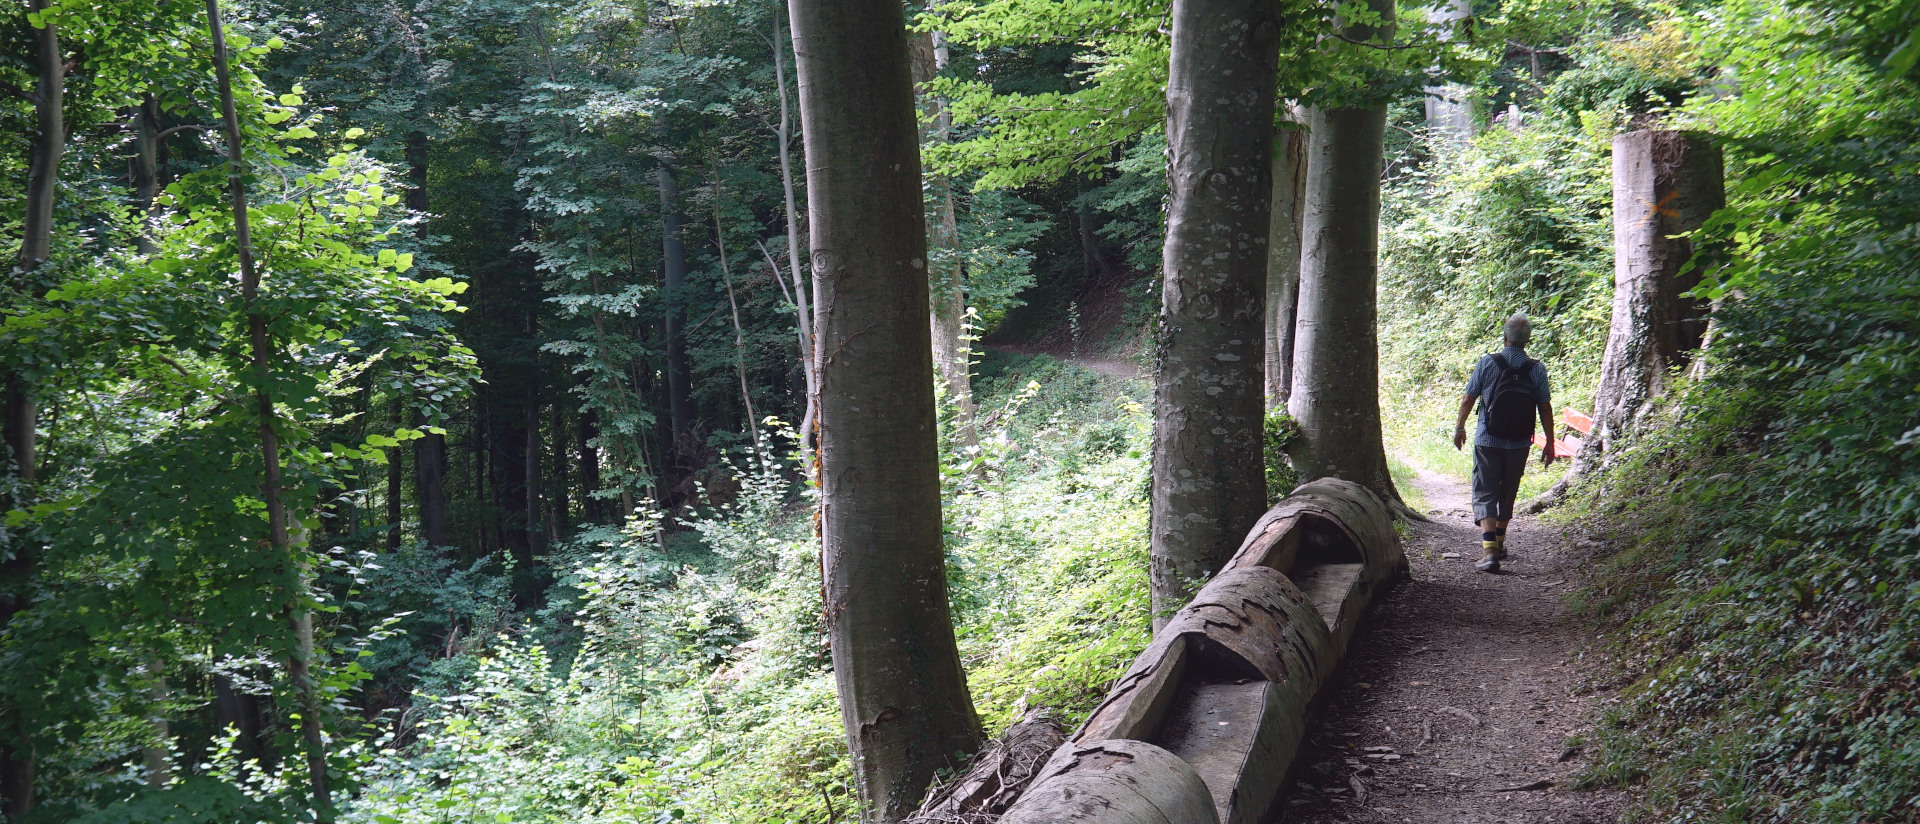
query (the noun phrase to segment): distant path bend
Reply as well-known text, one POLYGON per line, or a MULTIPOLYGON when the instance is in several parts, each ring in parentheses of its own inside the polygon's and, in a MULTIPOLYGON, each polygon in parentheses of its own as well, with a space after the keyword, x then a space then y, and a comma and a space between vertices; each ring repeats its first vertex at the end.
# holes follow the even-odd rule
POLYGON ((1567 618, 1560 597, 1579 580, 1584 554, 1568 546, 1560 529, 1523 515, 1509 526, 1509 558, 1499 576, 1476 571, 1480 540, 1464 481, 1422 470, 1412 485, 1427 498, 1430 523, 1411 523, 1406 548, 1414 579, 1390 592, 1358 633, 1328 705, 1316 714, 1281 820, 1287 822, 1414 822, 1418 824, 1616 824, 1629 799, 1620 791, 1569 791, 1567 784, 1591 759, 1592 747, 1568 752, 1568 739, 1587 730, 1603 696, 1583 693, 1582 665, 1574 659, 1588 641, 1585 631, 1567 618))

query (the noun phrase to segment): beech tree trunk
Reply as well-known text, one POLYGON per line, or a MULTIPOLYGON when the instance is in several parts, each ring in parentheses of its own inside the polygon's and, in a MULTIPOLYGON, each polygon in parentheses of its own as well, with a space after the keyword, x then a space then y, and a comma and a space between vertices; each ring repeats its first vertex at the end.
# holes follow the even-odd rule
POLYGON ((668 390, 668 407, 672 445, 670 466, 674 471, 674 478, 668 482, 669 488, 682 475, 691 470, 694 445, 692 441, 693 408, 691 396, 691 371, 684 338, 684 302, 681 293, 686 287, 687 264, 681 217, 677 204, 678 194, 670 166, 663 160, 656 168, 656 180, 661 207, 665 303, 666 366, 665 373, 668 390))
MULTIPOLYGON (((1311 117, 1308 183, 1290 411, 1303 430, 1290 455, 1302 481, 1329 476, 1359 483, 1390 501, 1398 500, 1385 457, 1378 397, 1377 294, 1378 226, 1386 103, 1384 99, 1367 105, 1334 110, 1314 109, 1311 117)), ((1385 18, 1382 27, 1347 25, 1343 36, 1356 42, 1392 38, 1393 3, 1383 0, 1370 0, 1370 7, 1385 18)))
MULTIPOLYGON (((788 41, 781 29, 779 16, 776 11, 772 47, 780 108, 780 118, 777 143, 785 212, 789 267, 792 283, 792 300, 796 308, 796 328, 806 395, 798 440, 803 476, 810 481, 817 480, 812 447, 816 442, 816 429, 818 396, 817 351, 813 333, 808 280, 802 276, 796 191, 790 153, 791 115, 783 57, 784 45, 788 41)), ((781 271, 768 255, 777 281, 781 271)))
MULTIPOLYGON (((957 440, 970 445, 979 441, 974 423, 975 407, 970 380, 970 351, 965 333, 966 307, 964 274, 961 262, 955 202, 950 178, 928 171, 926 180, 927 196, 936 212, 929 224, 929 263, 931 306, 930 320, 934 362, 950 403, 954 404, 957 440)), ((914 37, 914 83, 919 86, 931 81, 946 67, 950 54, 941 32, 931 32, 914 37)), ((951 138, 951 115, 945 100, 928 94, 922 104, 928 123, 924 140, 942 144, 951 138)))
POLYGON ((869 822, 895 822, 914 812, 936 771, 979 744, 979 726, 962 673, 949 610, 944 564, 920 158, 903 7, 898 0, 790 0, 807 167, 819 365, 819 440, 824 611, 842 712, 859 792, 869 822))
MULTIPOLYGON (((1464 147, 1475 134, 1476 125, 1469 99, 1471 89, 1463 84, 1453 83, 1425 88, 1425 112, 1429 126, 1440 143, 1455 148, 1464 147)), ((1461 23, 1473 17, 1471 0, 1440 0, 1428 13, 1429 28, 1438 30, 1438 37, 1443 42, 1451 40, 1461 23)))
MULTIPOLYGON (((33 290, 33 274, 51 255, 53 218, 66 133, 64 118, 64 81, 66 69, 56 27, 51 21, 33 32, 36 76, 33 98, 38 132, 32 137, 22 230, 23 238, 16 264, 18 274, 11 285, 15 293, 33 290)), ((36 474, 37 406, 31 381, 24 375, 10 372, 0 376, 5 401, 0 430, 9 453, 11 482, 16 494, 0 497, 0 510, 29 505, 36 474)), ((33 807, 35 774, 29 722, 23 718, 0 718, 0 809, 9 821, 20 822, 33 807)), ((0 563, 0 629, 27 605, 27 587, 34 568, 33 547, 18 539, 11 545, 11 557, 0 563)), ((29 0, 29 10, 42 13, 49 4, 44 0, 29 0)))
MULTIPOLYGON (((244 173, 243 142, 232 89, 227 49, 217 0, 206 0, 206 11, 227 142, 228 186, 234 222, 234 240, 239 265, 241 298, 245 306, 249 335, 249 367, 254 373, 253 398, 259 420, 259 442, 263 464, 262 495, 268 519, 269 544, 273 552, 295 567, 294 581, 301 590, 308 586, 311 573, 300 550, 294 548, 287 510, 283 499, 276 412, 268 387, 272 360, 276 354, 269 332, 267 315, 259 309, 259 276, 252 253, 244 173)), ((287 666, 301 716, 300 725, 315 819, 320 824, 330 824, 334 819, 326 766, 326 750, 321 727, 322 709, 312 665, 315 654, 312 611, 299 602, 285 607, 289 629, 295 641, 287 666)), ((294 599, 304 602, 305 592, 295 592, 294 599)))
POLYGON ((1622 434, 1628 431, 1665 391, 1672 373, 1688 364, 1694 350, 1701 347, 1707 322, 1707 302, 1682 296, 1700 282, 1698 273, 1679 274, 1694 252, 1691 239, 1676 236, 1698 229, 1725 201, 1722 154, 1706 135, 1692 132, 1641 130, 1613 138, 1615 265, 1613 312, 1592 414, 1594 426, 1570 469, 1569 477, 1602 466, 1622 434))
POLYGON ((1306 193, 1307 151, 1309 138, 1301 112, 1294 111, 1291 118, 1304 128, 1280 130, 1275 136, 1266 287, 1265 383, 1267 409, 1285 410, 1291 391, 1294 335, 1300 270, 1302 229, 1306 193))
POLYGON ((1151 580, 1156 625, 1190 598, 1199 580, 1217 571, 1267 507, 1262 463, 1264 310, 1272 188, 1272 151, 1279 19, 1276 5, 1255 0, 1176 0, 1172 13, 1172 54, 1167 96, 1170 204, 1163 261, 1163 296, 1155 377, 1155 420, 1151 499, 1151 580))
MULTIPOLYGON (((417 501, 420 536, 430 548, 451 545, 448 533, 448 501, 445 485, 447 470, 447 449, 445 435, 427 429, 414 448, 417 501)), ((405 152, 409 170, 409 186, 405 196, 407 209, 423 216, 429 209, 428 179, 429 167, 429 143, 425 131, 415 130, 408 133, 405 152)), ((422 416, 415 424, 424 427, 437 425, 432 418, 422 416)), ((420 236, 425 237, 426 227, 423 223, 417 231, 420 236)), ((396 536, 399 521, 395 518, 396 536)))

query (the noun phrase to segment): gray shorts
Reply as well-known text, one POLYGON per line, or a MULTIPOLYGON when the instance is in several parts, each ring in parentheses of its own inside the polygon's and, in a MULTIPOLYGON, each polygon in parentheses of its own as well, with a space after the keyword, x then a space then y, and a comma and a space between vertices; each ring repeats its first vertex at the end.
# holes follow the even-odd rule
POLYGON ((1525 447, 1516 449, 1475 446, 1472 485, 1472 498, 1475 521, 1491 518, 1503 520, 1511 519, 1520 481, 1531 450, 1525 447))

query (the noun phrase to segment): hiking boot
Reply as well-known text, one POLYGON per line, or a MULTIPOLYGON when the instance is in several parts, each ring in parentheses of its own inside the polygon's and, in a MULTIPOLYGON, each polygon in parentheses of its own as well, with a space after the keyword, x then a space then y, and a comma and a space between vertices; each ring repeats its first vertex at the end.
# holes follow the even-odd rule
POLYGON ((1493 542, 1493 547, 1489 554, 1498 561, 1503 561, 1507 559, 1507 552, 1505 548, 1505 534, 1498 534, 1493 542))
POLYGON ((1483 541, 1483 558, 1475 565, 1478 570, 1496 574, 1499 570, 1502 552, 1497 542, 1493 541, 1483 541))

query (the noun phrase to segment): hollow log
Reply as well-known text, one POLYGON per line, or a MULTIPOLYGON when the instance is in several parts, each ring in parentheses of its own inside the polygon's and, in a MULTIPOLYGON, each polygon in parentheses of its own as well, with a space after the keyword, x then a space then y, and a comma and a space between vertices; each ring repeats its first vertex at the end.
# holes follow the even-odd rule
POLYGON ((1335 662, 1341 658, 1363 615, 1380 593, 1396 579, 1408 575, 1408 564, 1387 504, 1363 485, 1333 478, 1321 478, 1300 486, 1261 518, 1227 565, 1227 570, 1255 566, 1285 571, 1327 622, 1335 662))
MULTIPOLYGON (((1385 502, 1361 484, 1322 478, 1300 487, 1261 518, 1224 569, 1168 621, 1067 744, 1058 749, 1026 796, 1047 793, 1055 806, 1028 808, 1024 796, 1001 821, 1133 822, 1141 820, 1138 807, 1111 805, 1090 790, 1056 788, 1053 782, 1073 772, 1062 766, 1084 756, 1105 765, 1090 749, 1137 742, 1183 763, 1202 784, 1212 810, 1207 820, 1231 824, 1253 824, 1271 819, 1304 735, 1310 706, 1328 683, 1365 611, 1392 582, 1405 574, 1406 560, 1385 502), (1091 804, 1061 813, 1068 798, 1091 804), (1016 810, 1056 816, 1013 819, 1016 810)), ((992 822, 991 814, 973 818, 945 818, 940 821, 992 822)))
POLYGON ((1059 749, 1024 796, 1000 820, 1000 824, 1061 824, 1081 822, 1104 824, 1220 824, 1207 787, 1189 763, 1152 744, 1130 740, 1107 740, 1081 744, 1070 744, 1059 749))

